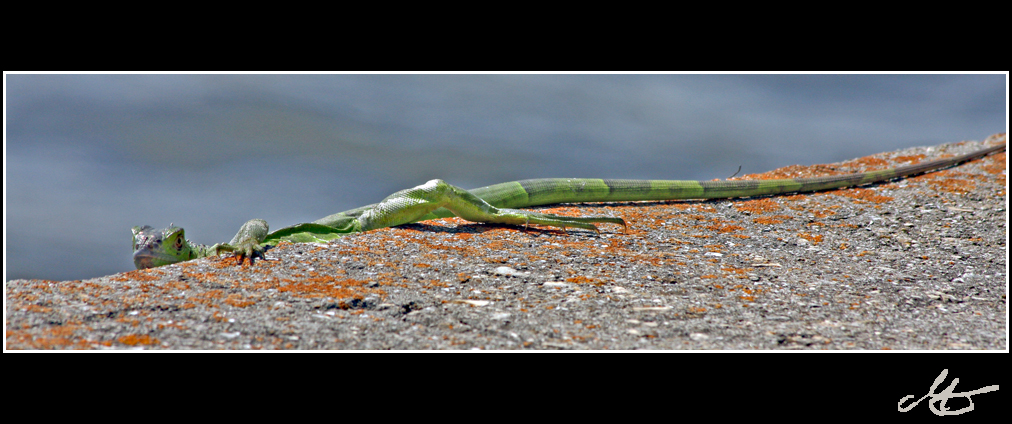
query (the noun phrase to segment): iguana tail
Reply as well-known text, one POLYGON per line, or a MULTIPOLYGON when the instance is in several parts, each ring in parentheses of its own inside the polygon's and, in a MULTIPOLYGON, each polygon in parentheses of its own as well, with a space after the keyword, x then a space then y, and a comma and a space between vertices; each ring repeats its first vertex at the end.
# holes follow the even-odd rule
POLYGON ((560 203, 695 199, 751 197, 796 192, 810 192, 870 184, 919 174, 947 168, 997 152, 1004 151, 1007 145, 1002 144, 963 155, 884 170, 842 175, 808 178, 761 180, 700 181, 684 180, 641 180, 558 178, 534 179, 503 183, 475 189, 469 191, 497 207, 515 208, 560 203))

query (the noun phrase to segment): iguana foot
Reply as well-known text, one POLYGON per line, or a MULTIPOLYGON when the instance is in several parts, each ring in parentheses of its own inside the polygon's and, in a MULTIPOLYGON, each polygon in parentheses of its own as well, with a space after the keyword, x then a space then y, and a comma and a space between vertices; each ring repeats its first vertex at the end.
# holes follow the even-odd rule
POLYGON ((561 228, 564 232, 567 227, 571 227, 585 229, 600 232, 599 229, 592 223, 610 223, 622 225, 625 233, 627 230, 627 225, 624 219, 616 217, 597 216, 575 217, 535 212, 525 210, 498 208, 496 219, 487 221, 502 223, 527 226, 533 224, 561 228))
POLYGON ((233 238, 228 244, 229 249, 221 249, 233 252, 233 257, 238 258, 238 264, 242 264, 246 258, 249 258, 250 265, 253 265, 256 258, 267 260, 264 254, 264 249, 261 245, 270 230, 266 221, 261 219, 252 219, 244 224, 233 238))

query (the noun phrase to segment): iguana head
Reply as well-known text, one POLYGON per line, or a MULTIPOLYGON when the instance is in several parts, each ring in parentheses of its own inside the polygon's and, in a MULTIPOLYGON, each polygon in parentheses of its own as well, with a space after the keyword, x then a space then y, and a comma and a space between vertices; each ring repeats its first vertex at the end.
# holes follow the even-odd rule
POLYGON ((192 247, 185 239, 184 229, 170 225, 170 227, 158 231, 150 226, 136 226, 132 228, 133 238, 132 246, 133 250, 133 260, 137 269, 144 269, 176 263, 192 259, 197 256, 192 247))

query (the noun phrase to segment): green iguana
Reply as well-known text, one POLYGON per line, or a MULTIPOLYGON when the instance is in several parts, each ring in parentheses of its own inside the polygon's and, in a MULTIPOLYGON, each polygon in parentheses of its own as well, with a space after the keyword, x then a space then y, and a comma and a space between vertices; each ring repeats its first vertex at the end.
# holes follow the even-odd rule
POLYGON ((254 219, 245 223, 230 242, 208 246, 192 243, 185 239, 184 229, 172 226, 162 230, 156 230, 149 226, 133 227, 133 260, 138 269, 155 267, 228 252, 234 253, 241 263, 244 258, 263 258, 264 249, 283 240, 294 242, 325 242, 352 233, 453 216, 476 222, 518 225, 542 225, 562 228, 573 227, 597 231, 594 223, 626 224, 622 218, 601 216, 571 217, 520 210, 514 208, 561 203, 638 201, 732 198, 818 191, 864 185, 938 170, 1005 150, 1005 143, 960 156, 890 169, 853 174, 810 178, 763 180, 697 181, 584 179, 572 178, 535 179, 502 183, 471 190, 456 187, 437 179, 416 187, 394 193, 378 203, 334 214, 310 223, 301 223, 268 233, 268 224, 263 219, 254 219))

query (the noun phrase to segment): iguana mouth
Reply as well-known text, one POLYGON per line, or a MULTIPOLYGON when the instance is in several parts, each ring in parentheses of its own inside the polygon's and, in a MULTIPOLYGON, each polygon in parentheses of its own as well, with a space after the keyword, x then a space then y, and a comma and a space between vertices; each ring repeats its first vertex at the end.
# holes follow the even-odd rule
POLYGON ((136 269, 145 269, 153 267, 153 258, 150 256, 139 255, 142 252, 138 252, 133 255, 133 259, 136 269))
POLYGON ((133 259, 136 269, 143 269, 152 268, 166 263, 162 260, 163 264, 156 264, 156 260, 160 258, 153 251, 146 247, 136 251, 133 255, 133 259))

